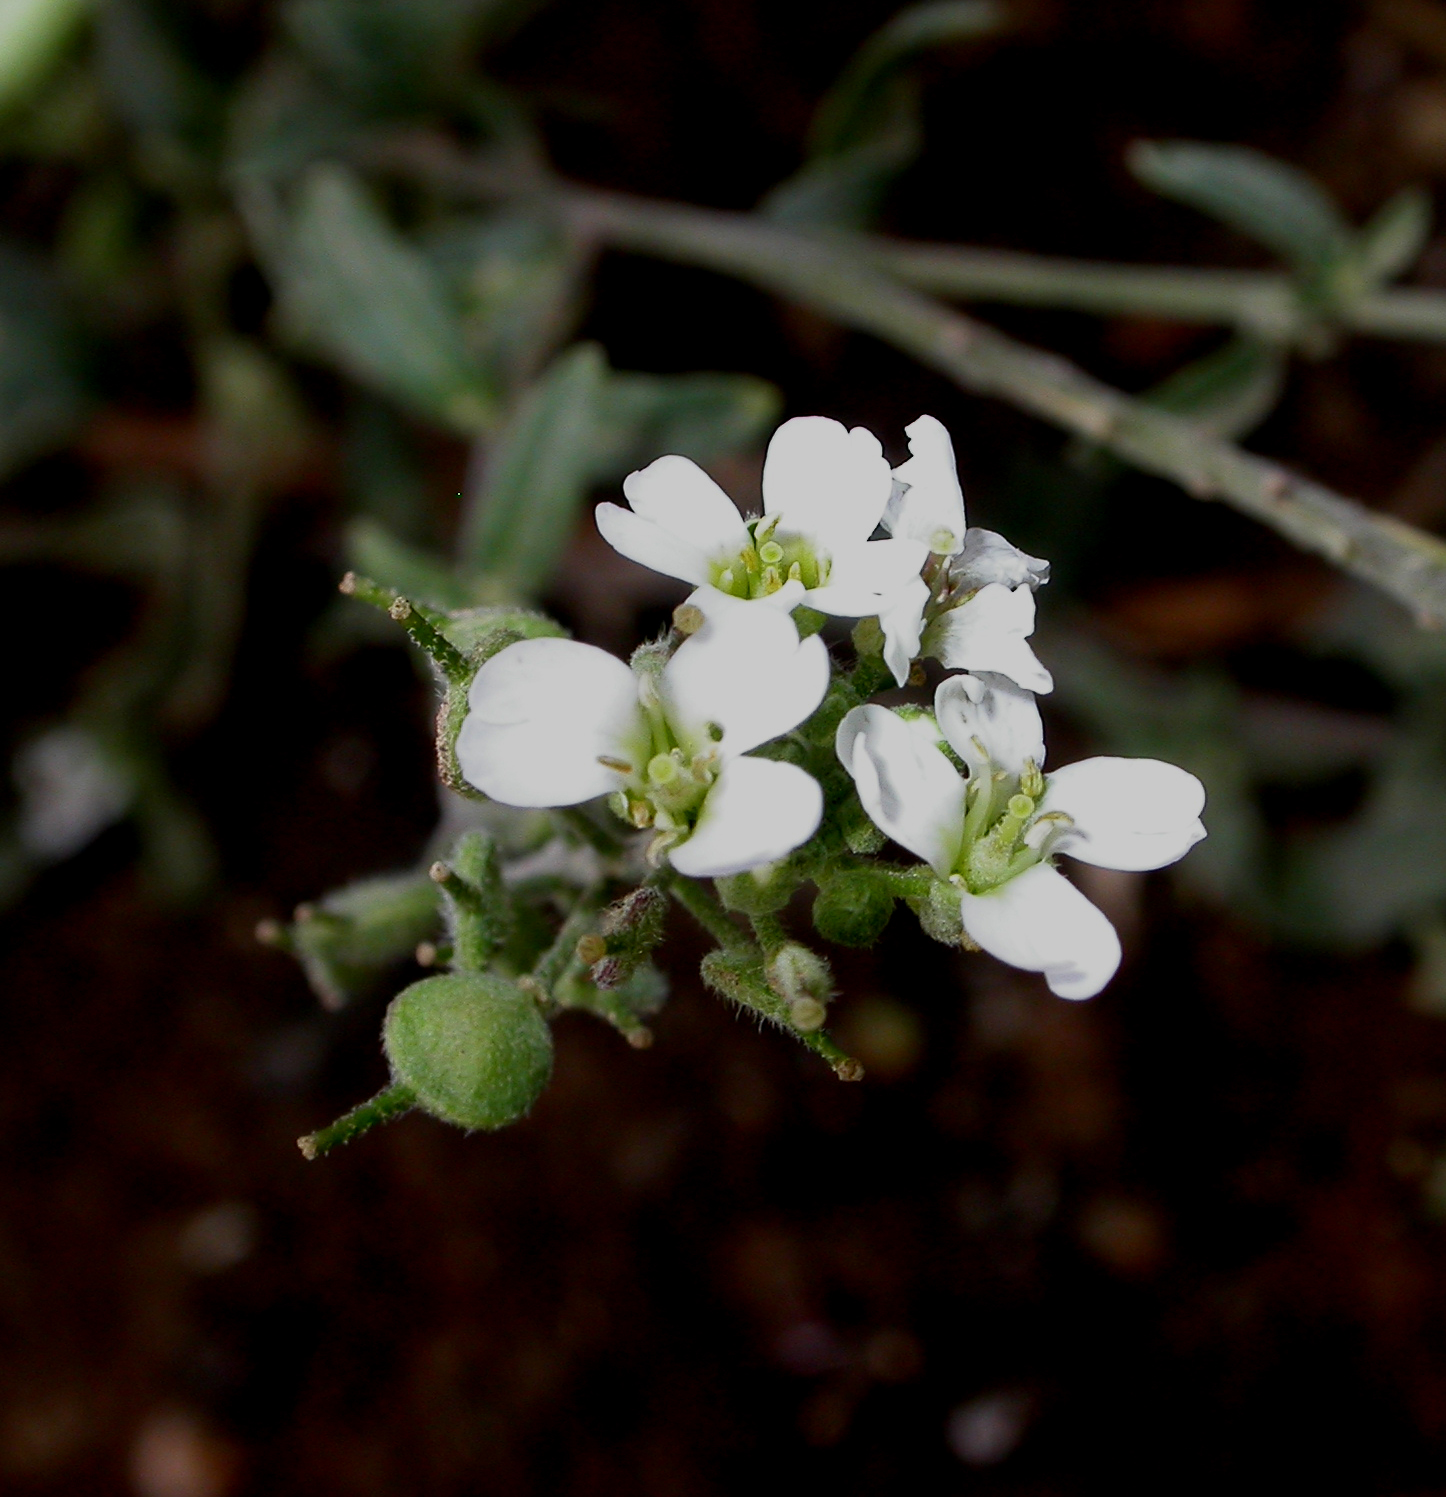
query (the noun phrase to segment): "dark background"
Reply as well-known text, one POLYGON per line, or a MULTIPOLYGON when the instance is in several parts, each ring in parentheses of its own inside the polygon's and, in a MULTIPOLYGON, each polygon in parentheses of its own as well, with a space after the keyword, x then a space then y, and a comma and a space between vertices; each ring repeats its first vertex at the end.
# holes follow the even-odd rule
MULTIPOLYGON (((4 918, 0 1079, 0 1478, 7 1492, 233 1497, 248 1493, 706 1494, 789 1487, 836 1492, 1306 1491, 1417 1494, 1446 1487, 1446 1239, 1427 1184, 1446 1122, 1446 1032, 1405 1002, 1412 959, 1403 943, 1348 956, 1269 941, 1248 913, 1181 896, 1166 877, 1097 879, 1091 888, 1125 933, 1126 968, 1096 1002, 1064 1004, 1032 977, 930 944, 899 920, 874 954, 838 954, 840 1033, 871 1069, 856 1088, 700 991, 694 937, 681 923, 663 955, 677 989, 645 1054, 580 1016, 559 1023, 557 1075, 530 1118, 504 1134, 468 1137, 413 1116, 311 1165, 293 1142, 384 1082, 377 1001, 323 1016, 294 965, 253 944, 254 923, 336 883, 418 857, 433 819, 427 694, 401 651, 378 645, 322 662, 307 643, 333 595, 344 496, 325 463, 271 510, 251 565, 245 632, 220 716, 171 758, 217 838, 220 886, 188 913, 157 907, 135 872, 134 832, 121 826, 37 881, 4 918)), ((1024 36, 961 65, 926 64, 927 149, 890 198, 889 227, 913 235, 1128 260, 1257 265, 1248 245, 1133 183, 1121 154, 1140 135, 1251 142, 1306 166, 1360 217, 1400 183, 1446 176, 1446 65, 1407 40, 1390 7, 1231 0, 1059 4, 1032 10, 1024 36)), ((1141 477, 1085 483, 1053 434, 1008 410, 968 399, 892 352, 705 274, 609 256, 584 324, 621 369, 744 369, 777 382, 792 413, 825 412, 889 434, 926 409, 953 429, 974 519, 1058 560, 1042 615, 1082 621, 1124 655, 1172 669, 1199 662, 1327 706, 1379 712, 1390 695, 1359 671, 1323 668, 1297 641, 1339 584, 1244 520, 1141 477)), ((503 80, 536 91, 559 166, 592 183, 743 209, 794 167, 813 104, 889 5, 739 0, 560 2, 529 21, 493 64, 503 80)), ((1417 466, 1439 435, 1446 355, 1364 343, 1300 368, 1257 444, 1352 494, 1430 522, 1446 503, 1417 466)), ((44 718, 131 615, 128 594, 51 567, 9 571, 5 703, 16 724, 44 718)), ((17 507, 78 503, 109 466, 165 466, 169 432, 184 462, 194 384, 178 332, 162 323, 114 348, 100 415, 143 414, 153 445, 138 459, 94 441, 26 470, 11 488, 17 507)), ((994 321, 1136 390, 1219 338, 1164 324, 991 310, 994 321)), ((70 191, 63 171, 9 163, 0 174, 7 224, 43 249, 70 191)), ((275 23, 266 7, 238 4, 195 12, 219 79, 237 74, 275 23)), ((581 596, 598 551, 580 540, 554 590, 557 608, 588 632, 581 596)), ((466 453, 427 435, 438 524, 445 525, 466 453)), ((258 275, 238 286, 238 317, 262 324, 268 296, 258 275)), ((1050 724, 1060 763, 1091 742, 1064 716, 1050 724)), ((1446 241, 1436 242, 1416 278, 1446 280, 1446 241)), ((657 601, 641 591, 629 635, 656 620, 657 601)), ((1341 783, 1309 815, 1349 804, 1341 783)))

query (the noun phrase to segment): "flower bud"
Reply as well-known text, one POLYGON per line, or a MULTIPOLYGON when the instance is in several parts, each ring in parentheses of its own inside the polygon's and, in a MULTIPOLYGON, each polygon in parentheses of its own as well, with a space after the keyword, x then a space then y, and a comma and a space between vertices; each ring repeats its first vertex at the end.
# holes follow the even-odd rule
MULTIPOLYGON (((825 959, 800 943, 788 940, 767 959, 765 973, 769 986, 794 1009, 806 999, 821 1009, 832 993, 832 973, 825 959)), ((798 1026, 818 1028, 822 1022, 821 1015, 816 1024, 798 1026)))
POLYGON ((976 949, 963 929, 961 889, 947 881, 935 879, 930 885, 927 895, 909 902, 926 934, 943 944, 976 949))
POLYGON ((396 1079, 411 1089, 420 1108, 465 1129, 498 1129, 526 1115, 552 1072, 552 1035, 536 1003, 515 984, 489 973, 460 972, 422 979, 399 994, 388 1008, 384 1028, 384 1047, 396 1079))
POLYGON ((894 897, 882 880, 865 870, 835 875, 822 884, 813 906, 813 922, 820 935, 837 944, 854 947, 870 946, 879 939, 888 923, 895 903, 894 897))
POLYGON ((773 914, 786 906, 802 881, 797 873, 785 862, 717 879, 715 885, 725 907, 730 910, 751 915, 773 914))

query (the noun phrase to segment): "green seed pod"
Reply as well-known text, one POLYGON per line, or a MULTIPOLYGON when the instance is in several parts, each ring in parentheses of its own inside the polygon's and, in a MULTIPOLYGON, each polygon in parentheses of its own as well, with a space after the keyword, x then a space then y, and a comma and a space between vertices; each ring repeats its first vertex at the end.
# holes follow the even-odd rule
POLYGON ((822 885, 813 905, 813 922, 820 935, 826 939, 845 946, 866 947, 878 940, 889 921, 895 901, 893 895, 880 879, 865 871, 840 873, 822 885))
POLYGON ((421 1108, 465 1129, 498 1129, 526 1115, 550 1076, 553 1050, 551 1032, 535 1001, 515 984, 489 973, 464 972, 425 978, 402 991, 389 1006, 384 1027, 384 1047, 396 1079, 412 1089, 421 1108))

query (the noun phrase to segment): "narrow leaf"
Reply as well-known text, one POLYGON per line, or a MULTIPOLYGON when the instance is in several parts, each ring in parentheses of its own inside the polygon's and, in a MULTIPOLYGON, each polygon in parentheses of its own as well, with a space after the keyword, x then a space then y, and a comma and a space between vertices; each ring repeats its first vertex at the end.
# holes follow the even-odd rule
POLYGON ((602 392, 608 373, 605 358, 596 344, 582 344, 562 354, 524 394, 488 455, 484 476, 464 518, 458 559, 464 576, 492 578, 512 598, 534 597, 544 586, 571 535, 576 513, 592 481, 600 421, 602 392))
POLYGON ((293 336, 362 382, 434 420, 463 432, 474 432, 490 413, 491 395, 471 361, 460 330, 457 310, 449 303, 445 288, 422 254, 395 232, 350 173, 334 165, 316 168, 304 179, 278 266, 283 320, 293 336))
POLYGON ((1390 281, 1408 269, 1421 254, 1430 235, 1432 220, 1432 202, 1430 193, 1424 188, 1415 186, 1405 188, 1393 195, 1376 213, 1359 233, 1355 242, 1360 277, 1366 286, 1375 287, 1390 281))
POLYGON ((810 133, 809 156, 832 154, 863 144, 892 122, 894 112, 887 97, 890 84, 900 69, 931 48, 983 38, 1003 29, 1009 20, 1005 8, 991 0, 931 0, 905 8, 865 42, 818 107, 810 133))
POLYGON ((1353 233, 1332 200, 1314 180, 1291 165, 1251 148, 1180 141, 1137 141, 1126 157, 1132 173, 1149 188, 1219 219, 1260 242, 1308 276, 1324 273, 1347 253, 1353 233))

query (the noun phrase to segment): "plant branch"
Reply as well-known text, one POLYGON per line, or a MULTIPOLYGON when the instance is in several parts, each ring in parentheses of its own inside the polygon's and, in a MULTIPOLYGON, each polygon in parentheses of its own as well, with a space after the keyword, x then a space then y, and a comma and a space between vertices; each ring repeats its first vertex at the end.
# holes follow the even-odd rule
POLYGON ((703 883, 669 871, 664 886, 671 895, 724 950, 735 952, 754 949, 752 941, 732 920, 721 904, 703 883))
POLYGON ((1433 627, 1446 619, 1446 543, 1206 432, 1197 424, 1119 392, 1060 357, 1022 344, 915 291, 871 264, 843 240, 781 228, 749 215, 670 204, 524 178, 471 159, 434 137, 413 137, 392 144, 379 162, 477 197, 529 197, 559 213, 582 238, 731 275, 881 339, 946 375, 971 393, 999 398, 1108 449, 1143 470, 1175 481, 1196 498, 1224 500, 1299 546, 1380 587, 1433 627))
MULTIPOLYGON (((1103 263, 1019 252, 873 238, 864 246, 872 260, 918 290, 957 300, 1051 307, 1107 316, 1138 315, 1191 323, 1228 325, 1272 343, 1294 343, 1307 319, 1290 278, 1281 273, 1103 263)), ((1446 341, 1446 293, 1422 288, 1396 288, 1364 296, 1334 313, 1342 326, 1358 334, 1432 342, 1446 341)))

